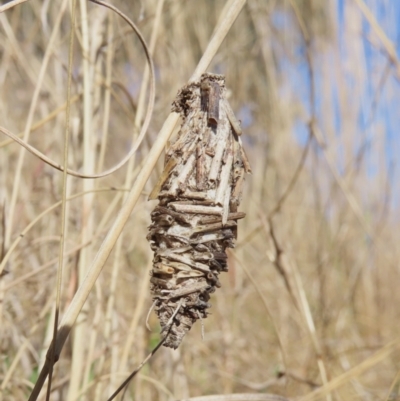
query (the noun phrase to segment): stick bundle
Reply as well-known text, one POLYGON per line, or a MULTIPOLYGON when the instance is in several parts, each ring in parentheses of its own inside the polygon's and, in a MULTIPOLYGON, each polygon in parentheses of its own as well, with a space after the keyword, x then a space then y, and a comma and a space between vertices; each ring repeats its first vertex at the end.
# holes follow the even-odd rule
POLYGON ((227 257, 225 251, 227 247, 233 248, 237 233, 237 221, 246 215, 237 210, 241 199, 244 174, 251 171, 240 141, 241 129, 226 98, 224 76, 206 73, 202 75, 200 81, 187 85, 180 90, 171 110, 182 114, 182 124, 176 140, 170 147, 166 153, 164 170, 149 199, 159 199, 159 204, 151 214, 152 220, 147 237, 154 252, 153 267, 151 274, 151 290, 155 304, 155 309, 163 329, 170 328, 164 345, 176 349, 197 319, 207 317, 210 295, 220 284, 218 277, 221 271, 227 271, 227 257))

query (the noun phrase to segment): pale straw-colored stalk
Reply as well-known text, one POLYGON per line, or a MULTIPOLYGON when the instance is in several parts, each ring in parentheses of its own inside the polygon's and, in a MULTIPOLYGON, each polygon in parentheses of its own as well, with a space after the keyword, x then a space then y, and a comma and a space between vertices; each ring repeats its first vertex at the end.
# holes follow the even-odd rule
MULTIPOLYGON (((55 42, 62 19, 64 13, 66 8, 67 1, 64 0, 56 19, 52 33, 49 39, 49 42, 44 55, 39 74, 37 78, 34 92, 32 98, 25 126, 23 139, 26 143, 28 141, 39 96, 45 77, 45 75, 49 61, 54 49, 55 42)), ((16 204, 19 192, 23 165, 26 153, 25 149, 21 148, 20 151, 16 168, 13 188, 9 208, 7 215, 7 222, 6 231, 4 235, 4 241, 6 250, 9 247, 13 230, 13 223, 16 204)), ((0 304, 0 324, 1 326, 2 315, 1 311, 2 306, 0 304)), ((0 14, 1 18, 5 19, 5 15, 0 14)), ((0 289, 0 299, 2 299, 1 288, 0 289)), ((0 271, 0 275, 4 267, 0 271)))
MULTIPOLYGON (((146 296, 146 292, 140 290, 135 312, 132 318, 123 350, 122 352, 120 364, 120 369, 124 370, 126 368, 129 352, 131 351, 136 333, 136 330, 140 315, 143 312, 144 302, 146 296)), ((135 120, 134 130, 137 131, 141 121, 144 109, 146 91, 147 83, 149 79, 149 70, 147 65, 144 72, 143 83, 139 95, 138 105, 135 120)), ((149 47, 151 54, 154 54, 154 52, 161 24, 161 20, 164 3, 164 0, 159 0, 157 3, 156 13, 151 37, 149 47)), ((129 187, 133 178, 131 172, 133 169, 133 159, 131 166, 130 164, 127 172, 126 183, 127 187, 129 187)), ((144 277, 148 278, 148 272, 150 268, 150 263, 144 271, 144 277)), ((120 241, 116 248, 122 246, 122 241, 123 233, 120 241)), ((142 282, 142 286, 146 283, 142 282)))
POLYGON ((7 10, 12 8, 29 0, 12 0, 1 6, 0 7, 0 13, 2 13, 7 10))
POLYGON ((326 385, 322 386, 314 391, 305 396, 300 398, 299 401, 316 401, 347 383, 351 380, 356 378, 384 360, 395 351, 399 349, 400 343, 400 339, 398 338, 392 341, 391 341, 371 356, 347 371, 329 381, 326 385))
MULTIPOLYGON (((94 155, 95 149, 94 136, 92 131, 93 123, 93 101, 94 79, 94 60, 91 46, 93 46, 93 39, 90 34, 88 10, 86 0, 79 0, 80 17, 82 62, 83 86, 83 172, 87 174, 94 170, 95 162, 94 155)), ((72 340, 72 354, 70 372, 70 380, 67 397, 67 401, 74 399, 81 386, 83 367, 86 356, 87 337, 89 334, 89 327, 87 323, 86 317, 88 313, 88 305, 84 304, 81 313, 78 317, 72 340)), ((92 215, 94 197, 92 193, 88 193, 82 198, 81 229, 81 238, 82 242, 86 242, 93 234, 93 213, 92 215)), ((78 268, 78 285, 82 282, 87 272, 88 265, 91 258, 91 251, 90 247, 86 247, 81 250, 78 268)), ((91 191, 94 187, 93 180, 83 180, 82 185, 83 192, 91 191)))
MULTIPOLYGON (((109 297, 107 302, 103 336, 106 343, 110 343, 110 337, 112 333, 112 321, 114 313, 114 305, 122 255, 123 237, 122 232, 116 244, 111 277, 109 297)), ((145 111, 145 104, 147 91, 150 75, 149 67, 146 65, 141 85, 133 129, 132 142, 134 143, 137 139, 141 124, 145 111)), ((149 46, 149 53, 153 54, 163 8, 164 0, 158 1, 155 20, 149 46)), ((117 377, 119 371, 124 369, 123 363, 116 364, 114 361, 111 365, 109 388, 110 395, 116 386, 117 377)), ((129 160, 127 168, 127 173, 125 181, 125 186, 129 188, 132 184, 133 175, 134 171, 135 155, 129 160)), ((116 361, 120 359, 118 347, 111 347, 111 360, 116 361)), ((102 355, 97 365, 97 371, 101 373, 105 360, 105 355, 102 355)), ((103 392, 100 384, 96 389, 96 399, 102 396, 103 392)), ((129 329, 129 337, 134 336, 135 330, 129 329)), ((126 196, 123 196, 123 201, 126 201, 126 196)), ((138 305, 142 304, 139 301, 138 305)))
MULTIPOLYGON (((111 98, 111 91, 113 64, 114 49, 113 36, 113 15, 109 15, 107 21, 107 39, 106 60, 105 67, 106 71, 104 101, 104 109, 102 125, 102 133, 97 172, 101 171, 103 167, 109 130, 111 98)), ((89 383, 99 330, 90 330, 90 337, 83 377, 83 382, 82 387, 85 388, 89 383)), ((97 327, 101 325, 103 316, 101 303, 98 298, 95 307, 95 312, 93 320, 93 326, 97 327)), ((115 198, 120 198, 120 194, 116 194, 115 198)), ((100 387, 102 383, 99 383, 96 389, 100 387)), ((102 355, 100 361, 104 359, 104 355, 102 355)), ((96 370, 101 373, 101 368, 96 370)), ((105 323, 107 325, 107 317, 105 323)))
MULTIPOLYGON (((67 338, 78 316, 108 257, 124 227, 159 157, 179 118, 179 114, 172 112, 167 118, 147 157, 142 169, 139 173, 126 200, 96 255, 88 269, 87 273, 68 308, 65 312, 63 319, 59 327, 56 343, 53 345, 55 350, 55 355, 59 356, 67 338)), ((209 44, 190 80, 194 81, 200 78, 201 74, 205 72, 208 66, 215 55, 241 10, 246 2, 245 0, 233 0, 229 9, 220 24, 209 44)), ((36 400, 39 392, 46 378, 50 368, 49 363, 46 363, 41 372, 34 389, 31 394, 29 401, 36 400)))

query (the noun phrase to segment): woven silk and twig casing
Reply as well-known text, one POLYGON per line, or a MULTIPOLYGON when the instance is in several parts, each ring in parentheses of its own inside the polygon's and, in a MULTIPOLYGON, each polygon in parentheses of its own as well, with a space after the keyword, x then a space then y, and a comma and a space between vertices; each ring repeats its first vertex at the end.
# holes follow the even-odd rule
POLYGON ((155 310, 159 318, 161 326, 168 333, 164 345, 176 349, 186 333, 197 319, 206 317, 211 293, 220 285, 218 277, 221 271, 227 271, 227 257, 225 251, 227 247, 233 247, 237 236, 237 220, 243 218, 245 214, 237 211, 241 198, 244 175, 251 171, 240 141, 241 129, 226 98, 224 76, 212 74, 203 74, 200 81, 187 85, 180 90, 173 104, 172 110, 181 114, 182 124, 176 140, 166 152, 164 171, 149 198, 159 199, 159 203, 151 215, 152 221, 147 238, 154 253, 153 266, 151 274, 151 290, 155 304, 155 310))

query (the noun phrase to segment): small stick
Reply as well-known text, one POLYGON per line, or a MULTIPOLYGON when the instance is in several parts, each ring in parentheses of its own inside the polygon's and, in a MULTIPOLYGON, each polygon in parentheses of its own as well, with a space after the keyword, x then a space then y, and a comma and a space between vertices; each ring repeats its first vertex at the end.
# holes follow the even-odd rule
POLYGON ((149 354, 143 361, 128 377, 114 392, 107 400, 107 401, 111 401, 115 399, 115 398, 118 394, 132 379, 141 369, 150 359, 163 344, 168 336, 168 332, 160 341, 154 349, 154 350, 149 353, 149 354))
POLYGON ((196 310, 198 316, 201 322, 201 332, 202 340, 203 342, 205 337, 204 330, 204 325, 202 317, 199 311, 200 310, 196 310))
POLYGON ((188 245, 190 242, 186 237, 189 231, 187 229, 186 233, 179 233, 182 235, 178 235, 174 233, 167 233, 168 237, 170 237, 174 240, 178 241, 183 244, 188 245))
POLYGON ((177 270, 182 271, 192 271, 192 269, 190 267, 183 263, 172 261, 167 260, 168 266, 170 266, 177 270))
POLYGON ((153 311, 157 301, 154 301, 149 310, 146 317, 146 320, 145 324, 147 328, 151 333, 152 331, 150 327, 148 322, 150 317, 151 312, 153 311))
POLYGON ((190 225, 190 223, 187 219, 186 216, 180 213, 174 211, 168 208, 160 206, 157 206, 155 210, 153 211, 152 216, 159 214, 168 214, 172 217, 177 221, 184 225, 190 225))
POLYGON ((222 158, 225 150, 226 149, 227 137, 231 131, 227 125, 229 123, 224 119, 227 122, 224 124, 220 123, 219 129, 223 130, 217 143, 215 149, 215 155, 212 161, 209 174, 209 181, 214 183, 217 178, 220 168, 222 162, 222 158))
MULTIPOLYGON (((188 205, 196 205, 205 206, 214 205, 214 200, 210 198, 211 199, 201 200, 192 200, 178 201, 174 201, 173 204, 188 205)), ((170 204, 172 204, 171 202, 170 204)))
POLYGON ((153 219, 156 224, 163 227, 167 227, 171 226, 174 222, 175 221, 173 217, 168 214, 160 214, 153 219))
POLYGON ((232 200, 235 200, 233 201, 238 202, 240 199, 243 184, 244 180, 244 175, 242 170, 242 173, 237 180, 235 184, 234 188, 232 192, 232 200))
POLYGON ((171 255, 165 256, 165 258, 185 264, 193 268, 202 272, 208 273, 211 271, 210 270, 209 266, 198 262, 193 262, 191 259, 184 256, 176 255, 171 255))
POLYGON ((200 291, 210 286, 205 282, 195 282, 189 286, 177 289, 178 290, 172 291, 168 294, 169 299, 170 298, 175 298, 184 296, 195 292, 200 291))
POLYGON ((244 149, 242 143, 241 138, 239 138, 240 149, 243 163, 245 171, 247 174, 251 174, 252 172, 251 167, 244 149))
MULTIPOLYGON (((178 153, 182 153, 183 151, 182 149, 188 144, 188 140, 187 136, 183 135, 181 135, 174 144, 170 146, 167 152, 167 156, 169 156, 178 153)), ((187 121, 182 125, 181 129, 190 130, 190 123, 192 119, 187 119, 187 121)))
MULTIPOLYGON (((201 224, 205 225, 220 222, 218 221, 222 221, 222 217, 220 216, 212 216, 208 217, 205 217, 201 219, 200 219, 198 223, 201 224)), ((243 219, 246 215, 246 213, 242 212, 238 212, 234 213, 230 213, 228 216, 228 219, 231 220, 236 220, 243 219)))
POLYGON ((175 288, 175 286, 171 284, 170 280, 167 281, 167 280, 159 278, 153 276, 153 277, 150 278, 150 282, 160 287, 170 289, 170 290, 175 288))
POLYGON ((200 192, 201 191, 205 189, 205 160, 204 147, 203 145, 200 141, 197 146, 196 153, 197 151, 196 172, 196 178, 197 188, 200 192))
POLYGON ((184 300, 182 297, 179 302, 177 307, 171 317, 168 321, 167 323, 161 331, 161 334, 167 330, 168 329, 169 329, 173 322, 174 317, 175 317, 182 305, 184 301, 184 300))
POLYGON ((206 199, 207 193, 203 192, 196 192, 190 191, 186 191, 179 195, 180 197, 193 199, 204 200, 206 199))
POLYGON ((202 81, 200 86, 201 102, 201 107, 202 111, 207 112, 211 86, 210 83, 209 79, 207 78, 202 81))
POLYGON ((213 215, 222 213, 222 207, 216 206, 208 206, 179 204, 175 203, 170 203, 170 204, 176 211, 185 213, 196 214, 204 214, 208 215, 211 214, 213 215))
POLYGON ((170 249, 160 250, 160 251, 156 253, 160 256, 166 257, 172 254, 183 253, 190 251, 193 248, 190 246, 186 246, 188 247, 183 247, 170 249))
POLYGON ((176 276, 177 279, 186 278, 197 277, 204 276, 205 273, 199 271, 191 270, 189 271, 180 271, 176 276))
POLYGON ((225 192, 228 191, 230 192, 230 186, 228 185, 231 171, 232 163, 233 159, 232 152, 229 150, 227 161, 225 165, 223 165, 220 177, 220 181, 219 186, 217 190, 216 197, 216 204, 221 206, 224 202, 225 196, 225 192))
POLYGON ((242 165, 241 156, 241 149, 240 151, 241 146, 238 140, 240 138, 234 138, 233 143, 233 149, 234 159, 233 163, 235 167, 238 167, 242 165))
POLYGON ((225 236, 222 234, 214 234, 216 233, 208 234, 207 233, 205 234, 197 237, 197 238, 190 241, 191 244, 201 244, 213 241, 216 241, 225 239, 225 236))
POLYGON ((157 267, 153 267, 153 274, 165 274, 172 275, 175 271, 172 267, 164 265, 158 265, 157 267))
POLYGON ((228 100, 224 98, 223 105, 229 121, 231 125, 234 132, 235 132, 237 136, 241 136, 242 134, 242 129, 239 120, 237 120, 228 100))
POLYGON ((195 133, 193 133, 192 137, 191 135, 190 141, 187 148, 182 150, 182 164, 185 164, 187 159, 194 153, 196 152, 196 147, 197 139, 195 133))
POLYGON ((188 178, 194 167, 196 158, 195 154, 191 154, 191 155, 182 169, 178 176, 174 181, 174 182, 167 193, 169 193, 173 196, 176 196, 177 188, 185 184, 188 178))
POLYGON ((207 77, 201 84, 201 102, 203 111, 207 112, 208 123, 212 125, 217 125, 219 121, 219 113, 220 91, 220 87, 218 83, 210 81, 207 77))
POLYGON ((169 160, 162 173, 157 183, 154 188, 151 192, 148 198, 149 200, 153 200, 157 199, 158 196, 164 183, 165 183, 169 176, 171 172, 178 163, 180 160, 173 155, 169 160))
POLYGON ((214 256, 212 252, 208 250, 206 252, 202 251, 203 252, 194 252, 193 254, 193 258, 196 262, 199 261, 205 261, 208 263, 214 256))
POLYGON ((199 227, 195 229, 191 235, 192 236, 196 235, 197 234, 202 233, 219 230, 223 228, 236 227, 237 225, 238 224, 234 221, 230 221, 230 220, 225 223, 221 222, 207 225, 208 226, 199 227))
POLYGON ((225 193, 225 197, 223 202, 223 206, 222 223, 224 226, 227 225, 228 218, 229 214, 230 205, 231 187, 229 186, 226 191, 225 193))
POLYGON ((208 123, 213 125, 217 125, 219 121, 219 112, 220 92, 220 88, 219 84, 215 82, 211 82, 210 84, 210 88, 208 100, 208 108, 207 112, 208 118, 208 123))

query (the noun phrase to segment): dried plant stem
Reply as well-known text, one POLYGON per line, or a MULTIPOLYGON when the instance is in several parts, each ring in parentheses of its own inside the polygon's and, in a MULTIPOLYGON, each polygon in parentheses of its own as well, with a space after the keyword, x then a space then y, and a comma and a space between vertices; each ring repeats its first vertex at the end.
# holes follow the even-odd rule
POLYGON ((287 368, 287 356, 285 352, 284 344, 283 343, 277 326, 275 322, 274 317, 268 302, 263 293, 259 285, 246 265, 238 256, 233 253, 229 254, 237 261, 248 277, 252 283, 258 294, 261 299, 271 323, 280 347, 282 357, 284 366, 286 371, 287 368))
MULTIPOLYGON (((143 47, 147 61, 150 67, 151 76, 150 87, 150 92, 146 114, 144 121, 137 140, 128 153, 119 163, 111 168, 99 174, 84 174, 67 168, 67 174, 82 178, 100 178, 111 174, 123 166, 132 156, 137 150, 147 131, 150 121, 154 106, 155 94, 155 82, 153 61, 150 56, 145 40, 136 26, 129 18, 115 7, 100 0, 88 0, 90 1, 108 8, 115 12, 125 20, 135 32, 139 39, 143 47)), ((8 130, 3 127, 0 127, 0 131, 11 138, 40 159, 58 170, 63 171, 63 167, 58 163, 53 161, 35 148, 27 143, 24 136, 23 140, 8 130)), ((2 16, 0 13, 0 19, 2 16)), ((30 127, 32 120, 29 126, 30 127)))
POLYGON ((242 394, 232 394, 218 395, 214 395, 195 397, 179 400, 182 401, 291 401, 284 397, 278 395, 272 394, 263 394, 247 393, 242 394))
MULTIPOLYGON (((325 386, 328 382, 326 368, 323 359, 322 349, 317 335, 315 326, 311 311, 305 292, 300 273, 294 261, 289 261, 286 254, 278 242, 273 225, 272 218, 269 218, 270 232, 276 252, 276 259, 275 264, 284 279, 286 287, 294 303, 295 308, 300 311, 312 341, 317 359, 317 363, 322 381, 325 386), (295 295, 289 282, 288 275, 289 270, 294 278, 295 286, 297 293, 297 298, 295 295)), ((331 395, 327 393, 327 401, 332 399, 331 395)))
MULTIPOLYGON (((65 102, 65 103, 55 109, 44 118, 32 124, 32 126, 30 131, 31 135, 34 131, 36 131, 47 123, 51 121, 57 117, 60 113, 66 109, 67 102, 65 102)), ((9 139, 7 140, 2 141, 4 142, 0 142, 0 148, 7 146, 15 142, 15 140, 13 139, 9 139)), ((70 104, 72 104, 76 102, 80 99, 81 95, 82 94, 77 94, 70 99, 70 104)), ((17 135, 18 138, 23 137, 24 133, 25 132, 22 132, 18 134, 17 135)))
MULTIPOLYGON (((24 142, 28 141, 29 136, 33 121, 34 114, 38 101, 41 88, 44 81, 45 74, 53 49, 55 41, 57 37, 59 28, 67 5, 67 0, 64 0, 62 3, 56 19, 42 63, 30 106, 24 132, 24 142)), ((10 207, 8 215, 8 224, 6 227, 6 231, 4 234, 4 241, 6 249, 8 248, 11 238, 15 209, 20 188, 22 169, 25 157, 25 150, 21 149, 17 163, 16 174, 10 203, 10 207)), ((54 332, 55 337, 57 330, 57 319, 59 311, 60 302, 61 280, 61 272, 59 272, 57 283, 57 293, 54 332)), ((61 249, 60 254, 60 263, 62 263, 63 253, 61 249)), ((51 377, 52 369, 50 369, 49 386, 51 385, 51 377)), ((6 19, 4 15, 1 15, 2 19, 6 19)), ((4 297, 0 294, 0 300, 4 297)), ((47 399, 49 396, 49 390, 47 393, 47 399)), ((0 315, 0 323, 1 321, 2 315, 0 315)), ((64 199, 66 193, 64 190, 64 199)))
MULTIPOLYGON (((140 171, 125 203, 122 207, 113 225, 107 235, 88 270, 88 272, 65 313, 58 331, 57 342, 52 344, 51 348, 55 347, 55 355, 59 356, 66 340, 75 321, 98 277, 102 268, 114 246, 116 240, 120 234, 128 219, 154 166, 166 143, 179 117, 178 113, 172 113, 167 119, 156 140, 141 171, 140 171)), ((36 400, 40 390, 49 371, 50 363, 47 359, 46 363, 40 374, 34 389, 31 394, 29 401, 36 400)))
MULTIPOLYGON (((24 228, 10 246, 7 252, 4 256, 2 261, 0 264, 0 275, 3 270, 5 266, 13 252, 20 242, 26 235, 42 218, 47 216, 51 211, 55 209, 61 205, 63 201, 59 201, 54 204, 35 217, 35 219, 24 228)), ((120 188, 97 188, 99 189, 94 189, 88 192, 94 193, 108 191, 123 191, 128 192, 128 189, 120 188)), ((72 200, 87 194, 87 192, 81 192, 68 197, 66 201, 72 200)))
POLYGON ((193 82, 199 79, 201 75, 205 72, 226 36, 229 30, 235 21, 240 12, 244 6, 247 0, 232 0, 228 5, 228 3, 221 14, 220 21, 216 28, 215 32, 205 51, 194 72, 189 81, 189 82, 193 82))
POLYGON ((330 393, 346 383, 362 374, 385 359, 395 351, 399 349, 400 343, 400 338, 397 338, 390 342, 370 357, 366 359, 352 368, 331 380, 325 385, 305 396, 300 398, 299 401, 316 401, 322 397, 330 393))
MULTIPOLYGON (((3 392, 7 387, 11 379, 13 374, 17 367, 23 353, 28 346, 29 344, 29 338, 25 338, 23 342, 20 346, 11 363, 4 377, 2 377, 2 381, 0 387, 0 399, 2 399, 2 395, 1 392, 3 392)), ((40 324, 36 324, 36 325, 32 327, 30 335, 31 334, 32 334, 36 331, 40 324)))
POLYGON ((381 41, 387 53, 392 64, 394 64, 398 76, 400 76, 400 65, 399 61, 397 57, 396 49, 394 45, 385 33, 384 31, 369 8, 363 0, 354 0, 378 37, 381 41))
POLYGON ((5 4, 1 6, 0 7, 0 13, 4 13, 3 12, 27 1, 29 0, 12 0, 14 1, 10 1, 5 4))
MULTIPOLYGON (((87 4, 86 0, 79 0, 80 16, 80 24, 82 35, 81 39, 82 59, 83 85, 83 173, 88 174, 94 170, 94 142, 92 138, 93 114, 94 70, 94 59, 91 47, 95 44, 89 40, 89 26, 87 4)), ((72 356, 70 370, 70 379, 67 396, 67 401, 73 400, 78 392, 82 382, 85 378, 82 375, 84 362, 86 358, 86 347, 89 330, 86 318, 88 311, 88 305, 84 305, 82 309, 83 313, 78 316, 77 323, 72 340, 72 356)), ((82 198, 81 227, 81 238, 84 243, 92 236, 93 228, 93 216, 91 211, 93 210, 93 194, 89 193, 82 198)), ((86 274, 91 255, 89 247, 84 247, 81 252, 78 267, 78 285, 81 283, 86 274)), ((84 193, 90 191, 94 188, 94 184, 93 180, 84 180, 82 184, 84 193)), ((64 166, 63 175, 66 176, 66 166, 64 166)), ((75 29, 71 28, 71 35, 74 34, 75 29)), ((72 5, 76 8, 76 2, 72 5)), ((71 70, 68 74, 72 74, 71 70)))
POLYGON ((108 47, 107 45, 106 64, 105 92, 104 97, 104 112, 101 143, 98 162, 97 172, 100 172, 103 168, 105 156, 108 134, 108 128, 110 117, 110 111, 111 89, 112 80, 113 60, 114 53, 113 30, 113 20, 112 16, 109 16, 107 26, 107 39, 108 47))
MULTIPOLYGON (((65 313, 58 331, 57 342, 52 344, 51 349, 54 348, 56 357, 59 356, 72 327, 76 320, 108 257, 124 227, 139 197, 144 186, 147 181, 175 126, 179 118, 179 113, 172 112, 167 118, 163 126, 148 155, 146 160, 133 185, 131 190, 114 223, 91 264, 88 269, 88 272, 65 313)), ((245 3, 245 0, 236 0, 232 5, 232 9, 223 20, 206 50, 195 71, 191 79, 198 79, 208 66, 235 20, 245 3)), ((48 374, 50 368, 48 359, 41 372, 30 396, 29 401, 36 400, 40 390, 48 374)))
MULTIPOLYGON (((299 274, 298 268, 295 262, 291 262, 289 265, 291 269, 299 296, 299 304, 301 305, 303 314, 306 324, 308 330, 316 353, 318 366, 323 384, 325 385, 328 383, 328 379, 325 365, 323 361, 323 355, 321 346, 317 335, 314 321, 308 301, 306 295, 300 273, 299 274)), ((331 401, 333 396, 329 393, 327 393, 326 396, 327 401, 331 401)))
POLYGON ((35 88, 38 83, 39 86, 43 84, 47 90, 51 89, 50 85, 46 85, 44 81, 42 82, 38 82, 38 74, 39 76, 37 69, 32 67, 34 66, 28 61, 24 52, 21 48, 17 39, 10 25, 6 14, 0 13, 0 22, 6 34, 7 38, 10 42, 12 49, 19 61, 22 69, 25 73, 35 88))
MULTIPOLYGON (((111 92, 113 65, 114 48, 113 35, 113 14, 108 16, 107 25, 107 40, 106 67, 106 75, 104 101, 104 109, 102 125, 102 136, 100 150, 97 165, 97 172, 100 172, 103 168, 109 129, 111 92)), ((83 379, 81 384, 81 388, 86 388, 91 379, 95 348, 97 342, 99 330, 90 330, 90 336, 89 345, 87 348, 87 356, 85 359, 85 365, 83 379)), ((104 320, 103 313, 100 302, 96 302, 96 309, 93 321, 93 326, 101 325, 102 321, 105 328, 108 327, 111 320, 108 312, 104 320)), ((104 359, 104 354, 100 358, 99 364, 96 366, 98 372, 101 372, 104 359)), ((91 53, 98 52, 96 48, 92 43, 91 53)), ((114 295, 113 291, 110 291, 109 304, 114 295)), ((91 60, 94 64, 95 55, 91 55, 91 60)), ((81 392, 76 388, 75 395, 81 392)), ((109 341, 108 336, 105 336, 105 341, 109 341)), ((102 383, 99 383, 99 390, 100 390, 102 383)), ((98 22, 96 20, 96 26, 99 26, 98 22)), ((100 75, 100 71, 97 71, 97 75, 100 75)), ((121 198, 118 194, 115 198, 121 198)), ((70 398, 74 399, 73 394, 70 398)), ((94 85, 94 81, 91 83, 94 85)))
POLYGON ((143 275, 140 281, 139 285, 140 291, 137 298, 137 302, 134 314, 133 314, 129 329, 127 332, 127 336, 121 357, 119 370, 123 370, 122 367, 126 366, 128 359, 129 355, 132 351, 135 338, 137 333, 136 329, 140 318, 145 306, 145 301, 148 296, 148 288, 149 272, 152 266, 151 262, 151 258, 149 258, 149 263, 143 271, 143 275))
MULTIPOLYGON (((127 364, 129 352, 132 350, 133 344, 136 334, 137 323, 144 307, 144 302, 146 294, 144 291, 140 291, 138 298, 137 305, 130 324, 130 328, 123 349, 119 366, 119 369, 124 370, 127 364)), ((163 0, 159 0, 157 3, 156 13, 152 30, 149 47, 150 54, 154 54, 159 33, 162 24, 161 19, 165 1, 163 0)), ((137 110, 134 126, 134 135, 136 135, 137 127, 139 127, 142 117, 144 108, 147 83, 149 79, 149 68, 146 66, 143 76, 143 81, 139 95, 137 110)), ((128 188, 131 186, 133 177, 132 175, 134 159, 132 158, 130 162, 130 165, 127 170, 126 184, 128 188)), ((123 232, 119 241, 119 246, 122 246, 123 232)), ((150 267, 150 265, 144 270, 148 278, 147 273, 150 267)))
MULTIPOLYGON (((53 51, 54 44, 57 37, 62 18, 66 8, 67 1, 64 0, 61 7, 58 15, 43 58, 39 74, 39 76, 34 78, 36 83, 29 110, 25 126, 23 139, 24 143, 28 141, 39 96, 44 80, 48 64, 53 51)), ((7 229, 5 235, 5 244, 7 249, 10 242, 12 232, 15 209, 20 187, 21 175, 26 152, 25 149, 21 149, 18 159, 15 175, 13 189, 8 214, 8 220, 7 229)))
POLYGON ((390 401, 394 398, 391 397, 393 396, 392 393, 396 386, 397 385, 398 385, 400 378, 400 371, 398 371, 392 382, 392 383, 387 393, 387 395, 384 400, 385 401, 390 401))
POLYGON ((375 237, 371 228, 365 218, 361 207, 352 193, 349 189, 347 184, 338 171, 332 159, 331 153, 329 149, 324 146, 324 142, 322 134, 318 128, 319 127, 315 127, 313 131, 314 138, 315 138, 321 150, 329 168, 339 187, 343 193, 351 209, 352 209, 360 224, 368 236, 372 239, 375 237))

